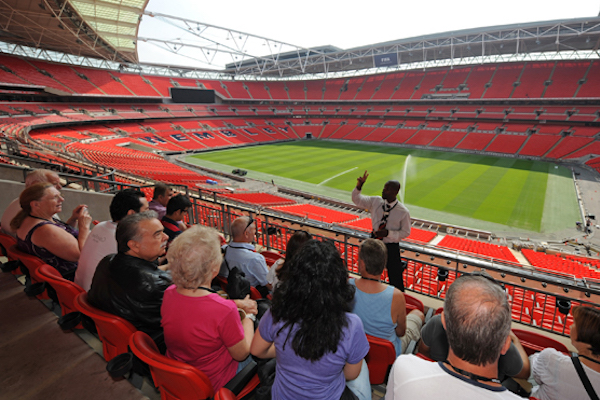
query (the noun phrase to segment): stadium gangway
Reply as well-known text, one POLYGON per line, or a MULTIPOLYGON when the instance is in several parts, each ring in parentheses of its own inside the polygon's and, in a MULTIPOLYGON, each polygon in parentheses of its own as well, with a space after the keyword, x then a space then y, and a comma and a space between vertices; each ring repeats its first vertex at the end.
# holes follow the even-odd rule
MULTIPOLYGON (((572 320, 571 307, 577 305, 596 307, 600 304, 600 281, 580 279, 573 276, 541 272, 518 264, 441 249, 431 246, 401 242, 400 246, 403 259, 407 260, 409 267, 405 273, 405 283, 407 290, 443 301, 449 283, 463 274, 470 274, 484 271, 502 285, 507 293, 514 322, 565 336, 569 333, 572 320)), ((257 220, 257 243, 267 250, 283 252, 288 239, 296 230, 308 230, 316 239, 332 241, 338 249, 349 271, 356 272, 358 250, 362 241, 369 237, 366 233, 334 225, 296 218, 271 211, 267 208, 228 204, 220 201, 217 195, 199 197, 193 195, 190 222, 213 227, 228 236, 230 223, 238 216, 249 215, 257 220)), ((381 278, 387 279, 385 271, 381 278)))

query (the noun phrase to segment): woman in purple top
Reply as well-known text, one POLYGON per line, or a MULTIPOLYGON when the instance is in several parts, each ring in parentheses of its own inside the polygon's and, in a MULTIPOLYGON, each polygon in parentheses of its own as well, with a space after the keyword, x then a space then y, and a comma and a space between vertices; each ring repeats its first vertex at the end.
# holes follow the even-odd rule
POLYGON ((289 267, 285 270, 279 285, 274 292, 272 308, 262 317, 251 347, 251 354, 261 358, 277 358, 277 363, 275 379, 272 389, 272 399, 354 399, 354 395, 346 386, 346 380, 356 379, 360 372, 363 360, 370 349, 360 319, 349 311, 355 290, 347 282, 347 271, 336 249, 331 243, 309 240, 289 262, 289 267))
POLYGON ((57 213, 61 212, 64 199, 56 188, 50 183, 38 183, 29 187, 22 192, 19 199, 21 210, 11 221, 11 228, 17 233, 18 245, 19 249, 40 258, 46 263, 54 267, 67 279, 73 280, 74 274, 80 254, 81 249, 90 231, 89 227, 92 219, 84 205, 77 208, 76 215, 79 228, 79 232, 52 216, 57 213))

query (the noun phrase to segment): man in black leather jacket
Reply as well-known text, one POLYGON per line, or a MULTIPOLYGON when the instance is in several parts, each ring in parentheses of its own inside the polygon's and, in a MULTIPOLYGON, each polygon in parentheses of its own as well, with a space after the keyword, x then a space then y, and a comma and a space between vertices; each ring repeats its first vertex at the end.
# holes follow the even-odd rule
POLYGON ((88 296, 89 302, 97 308, 119 316, 129 321, 137 328, 153 337, 157 342, 161 342, 162 331, 160 310, 164 292, 172 283, 170 273, 159 269, 157 260, 160 256, 164 255, 168 237, 163 231, 163 227, 155 211, 147 211, 142 213, 132 214, 122 219, 117 226, 116 235, 118 246, 118 254, 109 255, 100 261, 96 270, 88 296))

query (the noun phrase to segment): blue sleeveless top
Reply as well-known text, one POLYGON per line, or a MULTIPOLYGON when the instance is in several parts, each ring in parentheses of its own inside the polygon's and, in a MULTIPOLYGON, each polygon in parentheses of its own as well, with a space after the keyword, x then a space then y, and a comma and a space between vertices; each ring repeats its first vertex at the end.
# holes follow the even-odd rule
POLYGON ((17 247, 24 252, 37 256, 49 265, 55 268, 66 278, 72 281, 74 272, 77 267, 78 263, 65 260, 55 255, 45 248, 35 245, 31 240, 31 238, 36 229, 37 229, 43 225, 51 224, 65 230, 76 238, 78 238, 78 232, 70 226, 54 217, 52 221, 43 221, 30 229, 24 240, 17 237, 17 247))
MULTIPOLYGON (((395 330, 397 323, 392 323, 391 310, 392 301, 393 299, 394 287, 390 285, 383 292, 377 293, 366 293, 356 288, 352 312, 358 315, 363 323, 364 329, 366 334, 391 341, 395 346, 397 356, 401 354, 402 350, 401 338, 397 336, 395 330)), ((355 286, 355 279, 349 279, 349 283, 355 286)))

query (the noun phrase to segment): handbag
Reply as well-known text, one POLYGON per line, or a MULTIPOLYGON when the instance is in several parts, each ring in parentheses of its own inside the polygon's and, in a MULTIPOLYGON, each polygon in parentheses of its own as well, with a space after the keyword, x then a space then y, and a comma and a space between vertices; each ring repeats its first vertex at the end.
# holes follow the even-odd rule
POLYGON ((223 256, 224 261, 229 273, 227 280, 227 293, 230 299, 244 299, 248 294, 249 296, 251 290, 249 281, 245 278, 245 274, 237 267, 230 268, 226 258, 227 247, 223 256))

